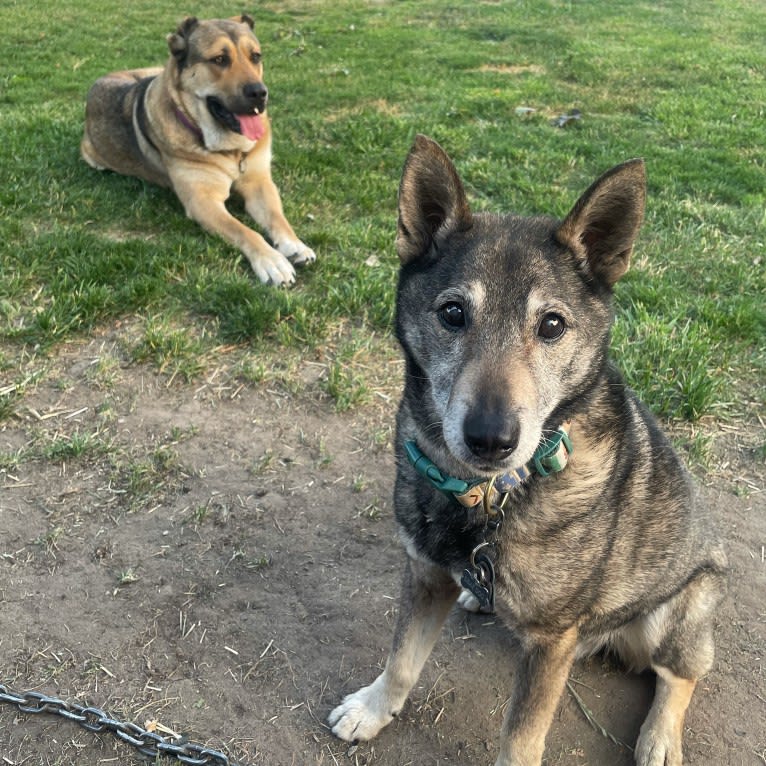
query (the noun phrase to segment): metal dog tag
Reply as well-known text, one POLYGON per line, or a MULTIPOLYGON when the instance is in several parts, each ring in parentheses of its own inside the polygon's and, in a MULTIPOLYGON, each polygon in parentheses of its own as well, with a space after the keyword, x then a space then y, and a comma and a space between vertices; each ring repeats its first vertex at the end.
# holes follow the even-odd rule
POLYGON ((494 612, 494 581, 495 577, 493 564, 485 554, 480 554, 474 558, 473 569, 465 569, 461 578, 461 585, 471 593, 479 602, 481 611, 488 612, 494 612))

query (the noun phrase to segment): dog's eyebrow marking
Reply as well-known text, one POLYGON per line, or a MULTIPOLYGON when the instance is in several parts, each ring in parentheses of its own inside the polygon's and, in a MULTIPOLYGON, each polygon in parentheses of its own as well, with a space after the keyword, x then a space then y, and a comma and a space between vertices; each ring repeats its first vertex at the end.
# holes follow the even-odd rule
POLYGON ((475 308, 481 307, 484 303, 486 298, 486 290, 484 284, 479 281, 473 281, 468 283, 467 287, 473 304, 475 308))
POLYGON ((242 34, 236 29, 230 29, 227 33, 234 45, 238 47, 242 39, 247 39, 251 38, 251 34, 246 33, 242 34))
POLYGON ((533 289, 529 294, 527 298, 527 307, 530 314, 537 314, 539 311, 550 303, 550 299, 543 292, 533 289))
POLYGON ((433 302, 433 308, 437 309, 448 302, 454 301, 467 304, 473 312, 481 307, 485 301, 486 293, 484 285, 478 281, 473 281, 461 286, 453 286, 449 287, 438 294, 433 302))
POLYGON ((569 310, 566 304, 557 299, 553 299, 543 291, 533 289, 529 294, 527 300, 527 316, 537 316, 546 311, 556 311, 561 313, 567 321, 572 321, 571 310, 569 310))

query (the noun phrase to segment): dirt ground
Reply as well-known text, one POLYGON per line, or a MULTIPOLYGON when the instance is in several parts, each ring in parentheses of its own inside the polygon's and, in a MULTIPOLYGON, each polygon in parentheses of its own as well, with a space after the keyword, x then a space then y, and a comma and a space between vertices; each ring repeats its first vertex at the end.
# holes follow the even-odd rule
MULTIPOLYGON (((351 747, 333 738, 323 722, 342 696, 375 678, 387 654, 395 616, 403 552, 395 541, 391 497, 394 469, 390 446, 400 367, 392 366, 390 388, 350 414, 337 414, 315 385, 317 372, 307 365, 303 390, 291 394, 268 385, 242 386, 215 377, 184 385, 123 360, 115 340, 106 336, 63 348, 55 362, 59 370, 30 391, 0 431, 0 679, 15 691, 34 690, 105 709, 110 715, 144 725, 153 720, 246 764, 388 766, 492 763, 513 669, 513 641, 494 619, 454 611, 402 715, 372 743, 351 747)), ((732 563, 731 592, 718 617, 718 651, 714 670, 698 687, 686 722, 686 763, 707 766, 766 764, 766 499, 762 469, 751 446, 764 443, 763 432, 717 428, 714 466, 702 477, 705 499, 718 519, 732 563)), ((628 766, 633 745, 649 703, 653 680, 629 675, 600 656, 574 668, 570 691, 566 691, 548 739, 545 764, 628 766), (601 730, 586 720, 585 707, 601 730)), ((24 715, 0 703, 0 764, 48 765, 146 764, 129 746, 56 717, 24 715)))

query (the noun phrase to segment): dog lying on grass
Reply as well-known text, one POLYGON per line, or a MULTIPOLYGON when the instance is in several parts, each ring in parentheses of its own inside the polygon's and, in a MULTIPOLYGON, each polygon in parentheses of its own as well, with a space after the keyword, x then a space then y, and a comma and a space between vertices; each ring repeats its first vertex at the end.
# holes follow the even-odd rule
POLYGON ((263 81, 261 46, 253 33, 253 19, 245 15, 235 19, 200 21, 190 16, 168 38, 170 56, 164 68, 145 68, 111 73, 97 80, 87 96, 85 128, 81 144, 81 155, 94 169, 108 169, 174 189, 188 216, 240 249, 261 281, 279 285, 295 282, 294 265, 315 260, 315 253, 299 240, 284 215, 279 194, 271 176, 271 126, 267 114, 268 91, 263 81), (250 216, 269 233, 273 247, 259 234, 232 216, 224 205, 232 190, 241 195, 250 216))

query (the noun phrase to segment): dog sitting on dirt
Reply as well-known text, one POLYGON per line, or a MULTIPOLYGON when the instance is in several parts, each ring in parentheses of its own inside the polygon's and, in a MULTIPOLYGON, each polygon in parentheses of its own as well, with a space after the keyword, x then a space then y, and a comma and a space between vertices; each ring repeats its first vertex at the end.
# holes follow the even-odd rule
POLYGON ((644 162, 632 159, 604 173, 582 196, 565 219, 472 213, 453 163, 435 142, 420 136, 408 156, 400 185, 397 247, 400 260, 396 329, 406 362, 405 386, 397 420, 395 506, 399 532, 408 554, 397 626, 386 668, 373 683, 346 697, 328 718, 334 734, 347 741, 372 739, 402 708, 454 603, 498 613, 516 636, 521 649, 509 709, 503 724, 496 766, 540 766, 548 731, 574 659, 605 649, 617 652, 633 669, 652 668, 658 676, 655 697, 634 749, 638 766, 680 766, 683 722, 697 680, 711 668, 713 656, 712 614, 723 595, 726 561, 679 459, 655 421, 608 360, 613 285, 626 272, 645 206, 644 162))
POLYGON ((299 240, 284 215, 279 194, 271 176, 271 128, 267 113, 268 91, 263 81, 263 66, 260 45, 253 32, 253 20, 246 14, 234 19, 200 21, 193 17, 185 19, 174 34, 168 35, 169 58, 164 68, 146 68, 112 73, 97 80, 87 96, 85 129, 81 144, 82 158, 97 170, 108 169, 173 189, 190 217, 209 230, 241 249, 261 281, 279 285, 295 282, 294 264, 314 261, 315 253, 299 240), (247 212, 269 234, 274 246, 230 214, 224 205, 232 189, 243 197, 247 212))

